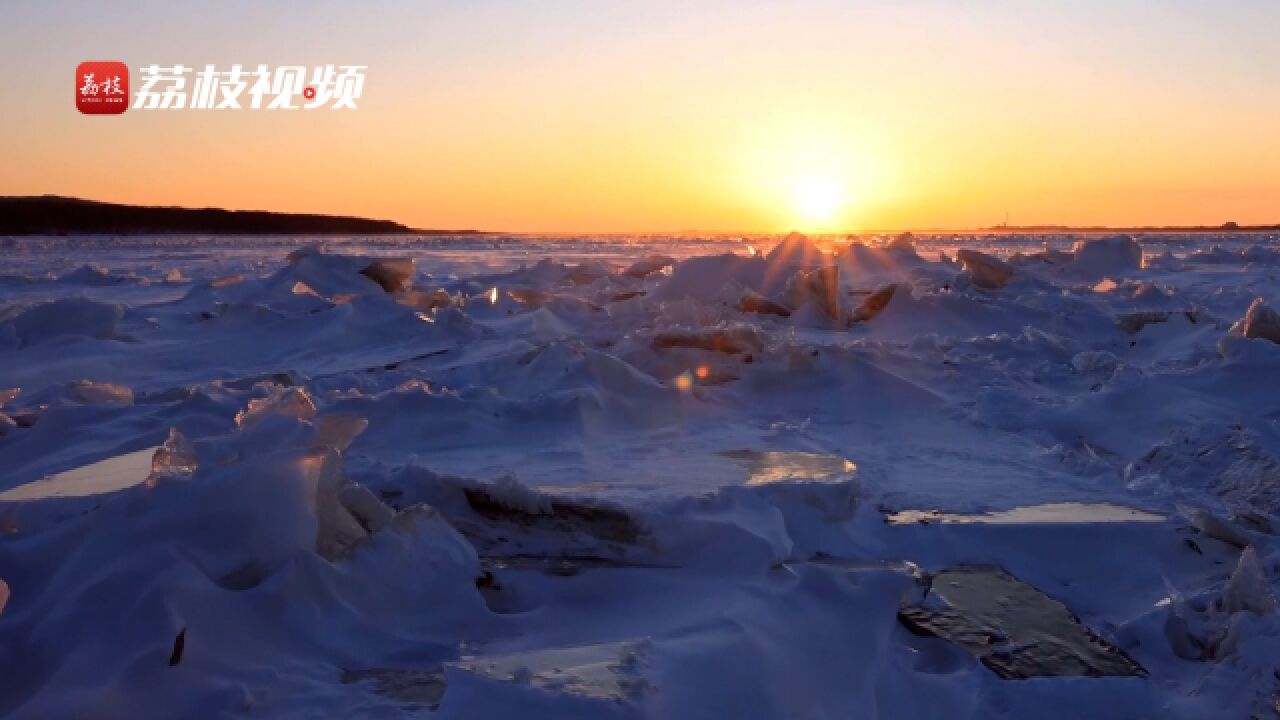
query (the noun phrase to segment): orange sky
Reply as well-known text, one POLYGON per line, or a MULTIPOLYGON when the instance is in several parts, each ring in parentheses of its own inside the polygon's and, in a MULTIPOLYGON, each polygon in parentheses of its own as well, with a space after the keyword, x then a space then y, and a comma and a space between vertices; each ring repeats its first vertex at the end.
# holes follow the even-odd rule
POLYGON ((1280 3, 1241 1, 1226 9, 1192 1, 1046 4, 995 0, 970 9, 953 2, 704 2, 682 5, 660 2, 318 3, 229 3, 215 10, 164 3, 48 3, 20 0, 0 7, 0 37, 11 73, 0 96, 0 194, 64 194, 112 201, 341 213, 393 219, 415 226, 551 232, 852 231, 989 226, 1009 217, 1014 224, 1199 224, 1280 222, 1280 78, 1280 3), (74 110, 70 79, 77 62, 118 58, 135 69, 143 64, 368 64, 365 94, 357 111, 137 111, 106 117, 81 116, 74 110))

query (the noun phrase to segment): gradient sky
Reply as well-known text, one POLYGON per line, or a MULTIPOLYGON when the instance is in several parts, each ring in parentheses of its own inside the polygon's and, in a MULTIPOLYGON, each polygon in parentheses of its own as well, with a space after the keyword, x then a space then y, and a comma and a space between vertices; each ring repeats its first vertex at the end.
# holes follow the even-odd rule
POLYGON ((405 2, 401 0, 215 3, 5 0, 0 6, 0 158, 0 194, 63 194, 111 201, 342 213, 394 219, 414 226, 552 232, 853 231, 990 226, 1009 216, 1013 224, 1199 224, 1280 222, 1280 2, 1177 0, 806 2, 527 1, 405 2), (368 64, 359 111, 129 111, 121 116, 81 116, 74 108, 70 77, 83 60, 122 60, 134 69, 147 64, 368 64), (834 207, 806 213, 815 182, 834 207))

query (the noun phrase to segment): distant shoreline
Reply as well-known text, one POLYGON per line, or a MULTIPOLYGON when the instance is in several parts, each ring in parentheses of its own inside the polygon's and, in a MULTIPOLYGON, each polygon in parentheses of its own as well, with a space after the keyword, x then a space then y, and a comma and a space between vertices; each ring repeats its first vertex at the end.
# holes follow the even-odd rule
POLYGON ((190 208, 167 206, 145 206, 100 202, 60 196, 47 195, 0 197, 0 235, 135 235, 171 234, 216 235, 342 235, 353 234, 440 235, 478 235, 483 233, 473 230, 414 229, 392 221, 345 216, 211 208, 190 208))

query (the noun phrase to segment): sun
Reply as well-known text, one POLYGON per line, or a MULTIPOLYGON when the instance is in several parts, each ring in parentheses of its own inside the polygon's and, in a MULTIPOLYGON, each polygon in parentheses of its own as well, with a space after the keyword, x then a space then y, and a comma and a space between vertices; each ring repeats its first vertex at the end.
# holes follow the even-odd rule
POLYGON ((828 176, 809 175, 798 179, 793 185, 793 207, 798 221, 804 225, 806 230, 828 229, 837 219, 844 204, 844 192, 842 186, 835 178, 828 176))

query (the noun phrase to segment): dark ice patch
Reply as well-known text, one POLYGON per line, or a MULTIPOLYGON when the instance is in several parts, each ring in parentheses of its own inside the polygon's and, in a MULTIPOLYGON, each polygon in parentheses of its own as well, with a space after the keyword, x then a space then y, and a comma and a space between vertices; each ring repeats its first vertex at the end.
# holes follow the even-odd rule
POLYGON ((558 499, 549 502, 550 512, 536 512, 511 506, 497 500, 483 489, 475 488, 464 488, 463 492, 471 509, 486 519, 497 522, 509 522, 528 529, 557 533, 583 533, 604 541, 631 544, 638 543, 643 533, 642 528, 631 516, 621 510, 558 499))
POLYGON ((917 635, 938 637, 964 648, 1000 677, 1006 679, 1073 676, 1146 676, 1146 671, 1123 651, 1100 637, 1082 623, 1066 606, 997 567, 987 566, 960 566, 932 575, 930 588, 923 602, 899 608, 898 618, 901 624, 917 635))

